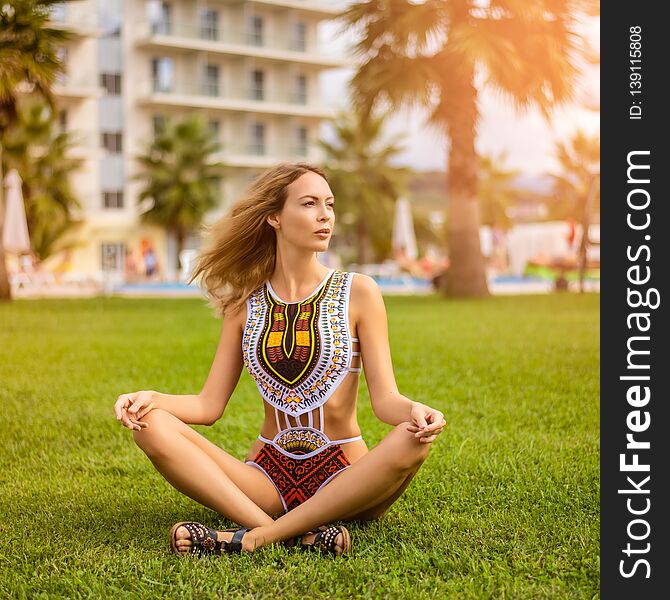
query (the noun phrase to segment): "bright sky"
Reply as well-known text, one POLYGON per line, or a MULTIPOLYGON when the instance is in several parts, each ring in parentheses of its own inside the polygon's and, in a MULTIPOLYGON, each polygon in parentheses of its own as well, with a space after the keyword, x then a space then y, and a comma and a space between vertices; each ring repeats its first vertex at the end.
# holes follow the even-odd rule
MULTIPOLYGON (((600 132, 600 112, 574 105, 555 112, 551 124, 547 123, 536 109, 522 116, 517 115, 512 107, 505 101, 500 99, 489 89, 485 89, 479 95, 480 119, 477 142, 477 148, 480 153, 498 155, 506 149, 508 156, 504 166, 513 169, 518 169, 527 174, 534 175, 558 169, 552 154, 556 140, 567 140, 579 128, 592 135, 600 132)), ((399 132, 406 132, 406 151, 398 156, 397 164, 410 166, 419 170, 446 169, 448 144, 446 138, 423 125, 427 116, 425 112, 417 110, 412 112, 404 111, 388 121, 387 133, 389 137, 399 132)), ((347 102, 346 82, 353 74, 353 69, 338 69, 321 73, 322 98, 329 105, 342 106, 347 102)), ((583 77, 578 96, 592 104, 599 106, 599 67, 588 68, 583 77)), ((335 36, 336 26, 331 23, 323 23, 323 43, 331 53, 339 47, 344 55, 346 40, 335 36)), ((600 18, 589 18, 583 24, 583 32, 594 49, 598 50, 600 45, 600 18)), ((328 125, 324 134, 328 137, 328 125)))

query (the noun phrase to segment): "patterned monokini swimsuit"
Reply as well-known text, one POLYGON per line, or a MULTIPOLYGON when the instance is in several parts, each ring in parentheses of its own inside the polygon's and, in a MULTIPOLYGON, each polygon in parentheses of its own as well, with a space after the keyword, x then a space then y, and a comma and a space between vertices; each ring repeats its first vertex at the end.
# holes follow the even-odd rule
POLYGON ((344 439, 330 440, 324 431, 324 405, 350 372, 360 373, 362 368, 351 366, 355 356, 359 356, 358 339, 350 336, 348 314, 350 289, 354 273, 331 269, 318 286, 305 300, 287 304, 277 296, 268 280, 247 299, 247 317, 242 340, 244 363, 265 401, 274 407, 278 433, 271 439, 257 436, 264 444, 254 459, 245 462, 261 470, 272 482, 280 495, 284 510, 288 512, 312 496, 338 474, 351 465, 339 444, 363 439, 361 435, 344 439), (314 423, 318 411, 319 424, 314 423))

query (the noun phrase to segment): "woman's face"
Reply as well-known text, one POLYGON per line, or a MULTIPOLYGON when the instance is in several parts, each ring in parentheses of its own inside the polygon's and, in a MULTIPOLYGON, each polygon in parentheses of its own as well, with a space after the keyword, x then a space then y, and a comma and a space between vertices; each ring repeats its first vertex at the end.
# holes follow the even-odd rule
POLYGON ((282 237, 287 242, 310 251, 321 252, 327 250, 335 222, 334 205, 334 198, 329 186, 325 179, 316 173, 308 171, 287 186, 287 198, 282 211, 273 220, 270 216, 268 220, 275 229, 278 237, 282 237), (321 229, 328 230, 327 234, 316 234, 321 229))

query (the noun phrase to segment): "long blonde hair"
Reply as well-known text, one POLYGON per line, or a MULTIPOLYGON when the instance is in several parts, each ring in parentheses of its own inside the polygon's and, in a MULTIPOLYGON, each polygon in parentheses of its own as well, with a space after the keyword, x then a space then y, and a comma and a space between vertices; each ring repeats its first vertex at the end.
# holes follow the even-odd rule
POLYGON ((204 226, 203 231, 209 242, 199 256, 188 283, 201 276, 200 286, 206 291, 210 307, 214 309, 217 317, 222 317, 230 308, 234 312, 242 306, 250 294, 261 286, 274 272, 276 257, 276 234, 274 228, 265 219, 269 216, 281 212, 287 198, 287 186, 309 170, 326 179, 325 173, 317 166, 305 162, 291 163, 283 162, 266 171, 253 180, 240 197, 221 218, 209 227, 204 226))

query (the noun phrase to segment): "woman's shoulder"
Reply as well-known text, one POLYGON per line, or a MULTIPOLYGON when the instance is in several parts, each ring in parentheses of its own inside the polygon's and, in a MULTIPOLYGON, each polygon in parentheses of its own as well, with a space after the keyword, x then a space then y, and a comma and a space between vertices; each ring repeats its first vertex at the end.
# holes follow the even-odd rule
POLYGON ((348 276, 351 281, 352 291, 354 287, 359 288, 363 290, 372 290, 379 289, 379 286, 374 278, 366 274, 353 271, 340 271, 348 276))
POLYGON ((350 276, 350 302, 356 306, 364 306, 368 305, 376 299, 381 297, 381 291, 375 279, 368 275, 352 271, 345 272, 350 276))
POLYGON ((247 312, 246 301, 244 302, 230 303, 222 312, 222 320, 236 323, 239 329, 243 330, 245 322, 247 318, 247 312))
POLYGON ((373 315, 384 313, 385 308, 381 291, 375 279, 365 274, 356 272, 349 272, 352 276, 349 298, 350 312, 350 318, 355 325, 352 326, 356 332, 362 319, 368 319, 373 315))

